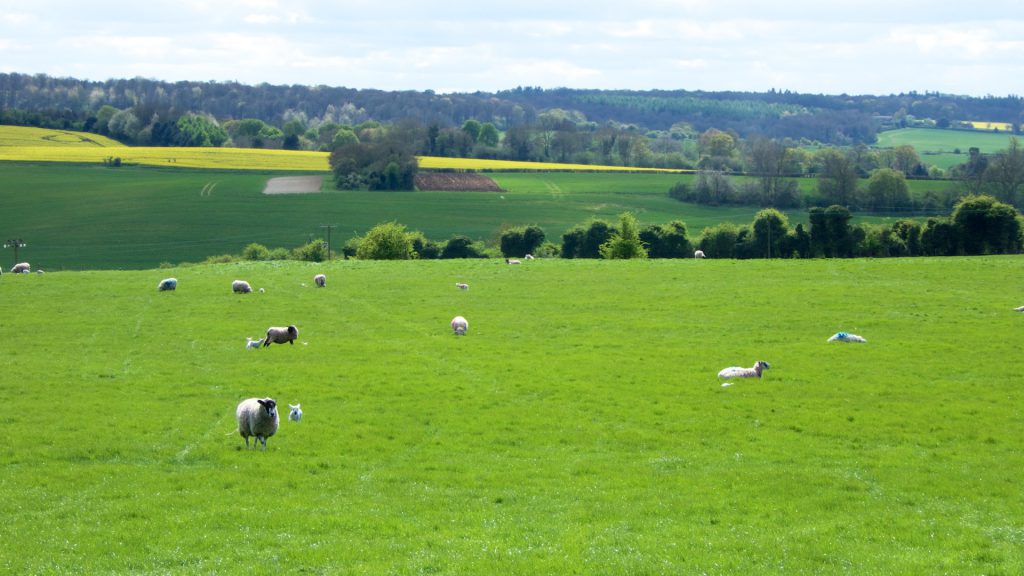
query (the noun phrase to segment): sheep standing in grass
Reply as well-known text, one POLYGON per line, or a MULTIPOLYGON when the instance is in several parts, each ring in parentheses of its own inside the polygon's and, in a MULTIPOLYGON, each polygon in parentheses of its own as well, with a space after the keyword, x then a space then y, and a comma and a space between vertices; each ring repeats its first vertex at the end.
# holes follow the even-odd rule
POLYGON ((751 377, 761 378, 763 370, 770 368, 770 365, 764 361, 758 361, 752 368, 736 367, 730 367, 722 369, 718 374, 718 378, 722 379, 735 378, 753 378, 751 377))
POLYGON ((247 340, 246 349, 259 349, 263 343, 264 339, 253 340, 250 336, 245 339, 247 340))
POLYGON ((265 451, 267 439, 275 434, 279 426, 279 419, 277 410, 276 401, 270 398, 263 399, 251 398, 241 402, 236 409, 236 416, 239 434, 245 439, 247 448, 249 444, 249 437, 255 437, 254 448, 257 443, 261 443, 265 451))
POLYGON ((852 334, 845 332, 838 332, 830 337, 826 342, 837 342, 862 343, 866 343, 866 339, 858 335, 852 334))
POLYGON ((303 413, 301 409, 300 404, 293 405, 289 404, 290 411, 289 414, 289 420, 296 422, 298 422, 301 420, 303 413))
POLYGON ((705 257, 705 253, 701 250, 696 250, 694 253, 694 258, 697 259, 704 259, 705 257))
POLYGON ((313 280, 316 286, 320 288, 325 287, 326 283, 326 278, 324 274, 318 274, 314 276, 313 280))
POLYGON ((469 285, 465 283, 456 283, 456 287, 461 290, 467 290, 469 289, 469 285))
POLYGON ((286 342, 293 345, 298 335, 297 328, 293 325, 286 327, 272 327, 268 328, 263 344, 264 348, 268 346, 272 343, 282 344, 286 342))
POLYGON ((234 293, 251 293, 252 291, 251 285, 247 281, 241 280, 234 280, 232 283, 232 289, 234 293))
POLYGON ((172 291, 176 290, 177 282, 176 278, 167 278, 160 281, 158 285, 158 291, 172 291))
POLYGON ((463 316, 457 316, 452 319, 451 323, 451 327, 455 335, 465 335, 468 329, 468 322, 463 316))
POLYGON ((21 262, 23 263, 18 263, 13 266, 10 271, 15 274, 22 273, 30 273, 31 269, 29 262, 21 262))

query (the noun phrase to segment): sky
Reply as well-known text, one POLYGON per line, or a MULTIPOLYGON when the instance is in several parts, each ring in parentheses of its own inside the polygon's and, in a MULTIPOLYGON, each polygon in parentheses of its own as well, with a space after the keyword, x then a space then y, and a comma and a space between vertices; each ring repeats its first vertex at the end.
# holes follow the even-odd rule
POLYGON ((214 1, 0 0, 0 72, 36 73, 90 80, 142 77, 152 79, 339 86, 362 89, 491 92, 521 86, 648 90, 765 91, 770 89, 819 94, 883 95, 917 91, 982 96, 1024 95, 1024 1, 992 0, 977 3, 924 0, 721 0, 519 1, 455 0, 432 2, 409 0, 224 0, 214 1))

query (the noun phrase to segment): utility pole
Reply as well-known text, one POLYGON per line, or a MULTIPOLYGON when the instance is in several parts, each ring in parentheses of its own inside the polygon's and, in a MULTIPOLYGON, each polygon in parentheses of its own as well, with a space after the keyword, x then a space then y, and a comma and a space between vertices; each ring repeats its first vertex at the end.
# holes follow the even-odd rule
POLYGON ((328 261, 332 260, 331 259, 331 232, 334 227, 338 226, 333 224, 331 225, 321 225, 320 228, 325 228, 327 231, 327 239, 328 261))
POLYGON ((3 246, 5 248, 14 248, 14 264, 19 264, 18 256, 18 252, 19 248, 27 247, 27 244, 25 243, 20 239, 10 239, 5 242, 3 246))

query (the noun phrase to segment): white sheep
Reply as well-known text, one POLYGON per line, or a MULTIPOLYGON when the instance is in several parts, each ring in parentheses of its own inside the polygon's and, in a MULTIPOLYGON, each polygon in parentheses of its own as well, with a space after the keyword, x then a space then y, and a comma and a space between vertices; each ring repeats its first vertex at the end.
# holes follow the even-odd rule
POLYGON ((158 284, 158 291, 172 291, 176 290, 177 282, 176 278, 171 277, 161 280, 158 284))
POLYGON ((286 327, 272 327, 268 328, 263 344, 264 348, 268 346, 272 343, 277 343, 282 344, 286 342, 293 345, 295 339, 297 339, 298 333, 297 328, 293 325, 286 327))
POLYGON ((293 405, 289 404, 290 410, 289 416, 289 420, 296 422, 298 422, 301 420, 303 413, 300 407, 300 404, 293 405))
POLYGON ((1022 312, 1024 312, 1024 306, 1020 306, 1020 307, 1015 308, 1015 311, 1022 312))
POLYGON ((262 287, 258 289, 258 292, 261 294, 265 293, 265 289, 262 287))
POLYGON ((463 316, 457 316, 452 319, 451 323, 451 327, 455 335, 465 335, 468 329, 468 322, 463 316))
POLYGON ((326 282, 326 278, 324 274, 318 274, 314 276, 313 280, 316 286, 321 288, 325 287, 326 282))
POLYGON ((252 291, 251 285, 247 281, 241 280, 234 280, 232 283, 232 289, 234 293, 251 293, 252 291))
POLYGON ((263 343, 264 339, 253 340, 251 337, 247 337, 246 349, 259 349, 263 343))
POLYGON ((721 370, 718 374, 718 378, 722 379, 735 378, 753 378, 751 377, 761 378, 762 371, 771 367, 766 361, 758 361, 752 368, 736 367, 728 367, 721 370))
POLYGON ((704 259, 705 257, 705 253, 701 250, 697 249, 694 253, 694 258, 697 259, 704 259))
POLYGON ((512 265, 516 265, 521 264, 521 261, 516 259, 510 259, 506 258, 506 263, 512 265))
POLYGON ((13 266, 10 271, 15 274, 22 273, 30 273, 30 264, 27 262, 21 262, 23 263, 18 263, 13 266))
POLYGON ((469 285, 465 283, 455 283, 456 287, 461 290, 467 290, 469 289, 469 285))
POLYGON ((526 254, 524 257, 524 259, 529 261, 535 259, 533 255, 531 254, 526 254))
POLYGON ((263 399, 251 398, 241 402, 236 409, 236 416, 239 434, 245 439, 247 448, 249 444, 249 437, 254 437, 256 443, 261 443, 265 451, 267 439, 277 432, 279 425, 279 419, 277 410, 276 401, 270 398, 263 399))
POLYGON ((861 343, 866 343, 866 339, 858 335, 852 334, 845 332, 838 332, 829 338, 828 338, 827 342, 833 342, 838 341, 838 342, 861 343))

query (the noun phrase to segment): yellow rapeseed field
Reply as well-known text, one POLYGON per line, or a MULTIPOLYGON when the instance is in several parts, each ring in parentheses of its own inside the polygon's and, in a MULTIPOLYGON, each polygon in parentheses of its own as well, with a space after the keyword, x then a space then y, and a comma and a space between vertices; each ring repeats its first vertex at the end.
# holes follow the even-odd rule
POLYGON ((976 130, 983 130, 1009 132, 1013 131, 1013 125, 1009 123, 1003 122, 970 121, 969 121, 968 123, 976 130))
POLYGON ((9 126, 0 126, 0 147, 15 146, 75 147, 97 148, 106 147, 122 147, 121 143, 101 135, 88 133, 31 127, 9 126))

